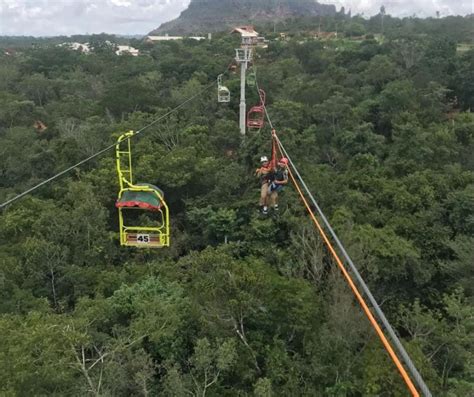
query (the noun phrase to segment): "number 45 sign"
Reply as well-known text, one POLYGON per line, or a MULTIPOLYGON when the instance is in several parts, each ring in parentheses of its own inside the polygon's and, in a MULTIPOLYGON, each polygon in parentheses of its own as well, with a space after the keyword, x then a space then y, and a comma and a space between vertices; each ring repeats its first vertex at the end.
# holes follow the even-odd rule
POLYGON ((143 244, 147 244, 151 242, 150 235, 146 234, 137 234, 137 242, 143 244))

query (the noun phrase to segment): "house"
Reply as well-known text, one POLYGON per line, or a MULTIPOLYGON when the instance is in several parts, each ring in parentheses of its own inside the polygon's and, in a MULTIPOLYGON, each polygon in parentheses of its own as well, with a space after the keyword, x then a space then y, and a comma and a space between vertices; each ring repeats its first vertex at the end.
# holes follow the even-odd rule
POLYGON ((167 34, 164 36, 147 36, 147 38, 145 40, 146 42, 151 43, 159 42, 164 41, 181 40, 184 38, 181 36, 170 36, 167 34))
POLYGON ((255 40, 258 36, 258 32, 255 31, 253 26, 247 25, 246 26, 242 26, 234 28, 232 32, 233 33, 237 33, 241 35, 243 37, 248 37, 255 38, 255 40))
POLYGON ((232 34, 240 34, 242 39, 242 43, 246 45, 250 45, 252 46, 257 45, 258 41, 258 36, 259 38, 258 32, 255 31, 253 26, 247 25, 249 26, 243 26, 237 27, 233 29, 232 34))
MULTIPOLYGON (((198 41, 201 41, 206 39, 206 37, 202 36, 191 36, 187 37, 179 36, 170 36, 167 34, 164 36, 147 36, 145 40, 146 42, 151 43, 159 42, 163 41, 182 40, 186 38, 198 41)), ((210 41, 211 37, 209 34, 208 38, 210 41)))
POLYGON ((260 37, 257 37, 257 41, 256 43, 257 47, 264 48, 268 48, 268 46, 269 40, 265 39, 266 38, 262 36, 258 36, 260 37))
POLYGON ((138 56, 139 54, 139 50, 133 47, 125 45, 118 45, 117 48, 116 52, 115 50, 116 55, 130 54, 130 55, 134 56, 138 56))
POLYGON ((88 54, 92 51, 89 43, 68 42, 65 43, 59 44, 59 46, 64 47, 66 47, 72 50, 79 51, 85 54, 88 54))

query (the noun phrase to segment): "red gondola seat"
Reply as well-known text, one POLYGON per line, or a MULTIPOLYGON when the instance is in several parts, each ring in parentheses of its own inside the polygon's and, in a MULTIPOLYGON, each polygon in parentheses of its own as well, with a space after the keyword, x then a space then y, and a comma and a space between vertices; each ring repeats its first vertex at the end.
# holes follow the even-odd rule
POLYGON ((247 128, 252 129, 260 129, 264 126, 265 114, 265 104, 266 94, 261 88, 259 91, 260 100, 260 104, 252 107, 249 111, 247 115, 247 128))

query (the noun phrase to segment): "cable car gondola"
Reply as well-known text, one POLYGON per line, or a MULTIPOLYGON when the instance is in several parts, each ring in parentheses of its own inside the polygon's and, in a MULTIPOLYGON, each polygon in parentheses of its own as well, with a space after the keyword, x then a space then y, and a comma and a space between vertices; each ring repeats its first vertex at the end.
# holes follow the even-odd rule
POLYGON ((265 102, 266 96, 265 92, 261 89, 259 89, 260 104, 252 107, 249 111, 247 115, 247 127, 250 129, 260 129, 264 126, 265 110, 265 102))
POLYGON ((228 88, 222 85, 222 78, 223 74, 219 75, 217 79, 218 85, 218 102, 221 103, 226 103, 230 102, 230 92, 228 88))
POLYGON ((147 183, 133 183, 131 148, 130 138, 135 134, 132 130, 119 137, 116 146, 116 164, 120 189, 116 203, 119 212, 120 244, 124 246, 133 246, 143 248, 155 248, 168 247, 170 243, 169 220, 169 212, 168 207, 164 199, 164 194, 162 190, 155 186, 147 183), (121 143, 126 140, 126 148, 121 148, 121 143))
POLYGON ((250 67, 247 75, 246 82, 248 86, 255 87, 256 85, 256 68, 257 67, 253 66, 251 67, 250 67))

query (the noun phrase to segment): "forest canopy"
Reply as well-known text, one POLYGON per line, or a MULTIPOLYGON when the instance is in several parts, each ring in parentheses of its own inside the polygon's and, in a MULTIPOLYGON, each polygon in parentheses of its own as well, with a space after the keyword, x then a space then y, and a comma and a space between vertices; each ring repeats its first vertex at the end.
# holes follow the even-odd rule
MULTIPOLYGON (((239 75, 229 71, 224 80, 232 95, 230 104, 218 104, 214 87, 132 141, 136 178, 163 188, 171 213, 171 248, 159 250, 141 250, 119 246, 116 201, 118 187, 113 150, 12 204, 0 213, 0 395, 20 395, 319 396, 406 396, 409 392, 359 307, 290 185, 281 194, 279 216, 261 217, 257 211, 259 187, 254 174, 261 155, 270 155, 271 137, 269 126, 242 139, 238 131, 239 75)), ((463 397, 474 396, 474 114, 474 51, 471 45, 472 17, 450 17, 439 19, 396 18, 378 15, 368 20, 341 14, 333 17, 286 20, 284 38, 265 25, 258 28, 270 41, 267 49, 258 49, 255 63, 259 85, 266 90, 268 110, 279 136, 435 396, 463 397), (317 29, 340 34, 315 37, 317 29)), ((0 197, 1 203, 110 145, 124 132, 142 128, 206 87, 229 66, 240 39, 221 32, 211 40, 150 43, 131 39, 141 56, 116 55, 109 35, 84 36, 94 49, 88 54, 59 45, 64 39, 0 38, 0 197)), ((258 103, 257 89, 248 87, 248 104, 258 103)))

